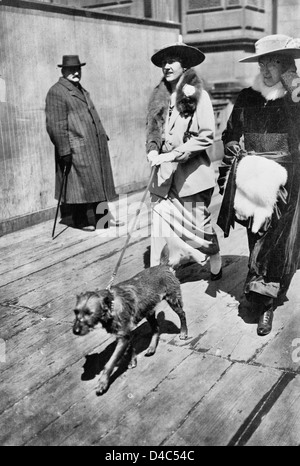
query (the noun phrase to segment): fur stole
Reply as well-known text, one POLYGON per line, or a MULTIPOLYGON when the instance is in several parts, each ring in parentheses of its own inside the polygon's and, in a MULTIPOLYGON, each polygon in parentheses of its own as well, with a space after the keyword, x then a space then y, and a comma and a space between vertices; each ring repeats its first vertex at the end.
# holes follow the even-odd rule
MULTIPOLYGON (((147 138, 147 153, 151 150, 155 149, 160 151, 163 135, 164 126, 169 106, 171 91, 170 87, 166 80, 163 78, 159 84, 154 90, 151 95, 148 108, 146 134, 147 138)), ((202 81, 193 69, 188 69, 182 76, 177 84, 176 95, 176 107, 180 114, 185 118, 192 116, 197 107, 201 94, 203 86, 202 81)))
POLYGON ((252 89, 258 92, 268 101, 272 101, 284 97, 287 91, 286 90, 281 82, 279 82, 275 85, 271 87, 266 86, 263 81, 263 77, 260 73, 256 77, 252 86, 252 89))
POLYGON ((252 155, 243 157, 238 165, 236 175, 236 191, 234 201, 234 206, 236 217, 240 220, 245 220, 253 216, 252 232, 257 233, 266 220, 271 217, 276 203, 280 188, 286 184, 287 180, 287 170, 275 161, 259 156, 252 155))

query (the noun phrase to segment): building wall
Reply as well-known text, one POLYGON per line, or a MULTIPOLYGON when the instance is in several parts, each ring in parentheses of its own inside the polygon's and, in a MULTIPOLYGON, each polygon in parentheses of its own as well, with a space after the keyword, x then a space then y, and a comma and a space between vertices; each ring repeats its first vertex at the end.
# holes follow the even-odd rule
MULTIPOLYGON (((163 21, 172 21, 179 22, 179 0, 35 0, 40 2, 56 4, 74 7, 84 7, 98 12, 105 11, 117 14, 127 15, 144 18, 144 17, 148 18, 157 19, 163 21)), ((27 2, 31 0, 23 0, 27 2)))
POLYGON ((291 36, 300 38, 300 2, 297 0, 278 0, 278 33, 286 34, 291 36))
POLYGON ((71 9, 61 13, 59 8, 44 4, 37 9, 32 9, 30 3, 25 2, 29 8, 5 7, 4 3, 15 3, 10 0, 4 0, 0 5, 0 126, 0 234, 52 217, 55 210, 54 189, 54 150, 45 128, 45 99, 47 91, 59 79, 61 71, 57 66, 65 54, 79 54, 80 59, 88 64, 83 69, 82 85, 89 91, 110 139, 109 145, 116 188, 118 193, 124 193, 145 186, 149 175, 149 169, 145 152, 145 119, 147 103, 151 90, 161 77, 161 71, 150 63, 150 58, 154 50, 160 48, 162 44, 177 40, 179 31, 177 27, 136 20, 129 18, 125 21, 97 13, 83 16, 71 9))

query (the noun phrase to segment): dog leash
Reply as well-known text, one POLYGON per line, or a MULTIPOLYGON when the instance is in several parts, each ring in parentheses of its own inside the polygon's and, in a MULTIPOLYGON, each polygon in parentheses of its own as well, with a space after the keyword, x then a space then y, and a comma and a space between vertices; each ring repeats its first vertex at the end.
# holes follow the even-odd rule
POLYGON ((142 198, 140 202, 140 205, 136 212, 135 216, 134 221, 127 235, 127 238, 122 250, 120 256, 112 274, 109 282, 106 288, 109 292, 114 281, 119 268, 121 263, 127 247, 131 238, 132 234, 139 216, 146 197, 148 191, 150 187, 155 171, 155 166, 153 166, 151 172, 150 177, 142 198))

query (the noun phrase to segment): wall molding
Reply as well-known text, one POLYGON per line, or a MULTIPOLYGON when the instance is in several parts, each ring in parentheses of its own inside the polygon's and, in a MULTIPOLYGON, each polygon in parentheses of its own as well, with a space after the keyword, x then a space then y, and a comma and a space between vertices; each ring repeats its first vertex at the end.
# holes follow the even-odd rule
POLYGON ((0 6, 7 6, 20 9, 35 10, 44 11, 88 18, 100 19, 110 21, 117 21, 127 23, 161 27, 172 29, 177 29, 181 27, 181 23, 166 22, 143 18, 139 18, 131 16, 121 15, 113 13, 99 12, 94 12, 84 8, 77 8, 60 5, 33 1, 11 0, 0 0, 0 6))

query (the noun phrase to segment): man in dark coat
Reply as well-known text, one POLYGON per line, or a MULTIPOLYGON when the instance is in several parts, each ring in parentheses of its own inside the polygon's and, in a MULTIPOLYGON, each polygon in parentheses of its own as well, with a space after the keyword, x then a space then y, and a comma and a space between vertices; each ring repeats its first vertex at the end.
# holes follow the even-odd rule
POLYGON ((108 146, 108 138, 89 94, 80 84, 81 74, 81 68, 86 63, 81 63, 77 55, 64 55, 61 66, 62 74, 58 82, 51 87, 46 96, 46 128, 51 140, 55 147, 56 174, 55 193, 55 198, 59 199, 64 168, 66 167, 67 178, 62 197, 62 203, 71 205, 73 223, 75 227, 88 231, 94 231, 96 224, 96 210, 99 203, 111 200, 116 196, 108 146), (90 223, 87 214, 89 203, 94 210, 94 221, 90 223))

